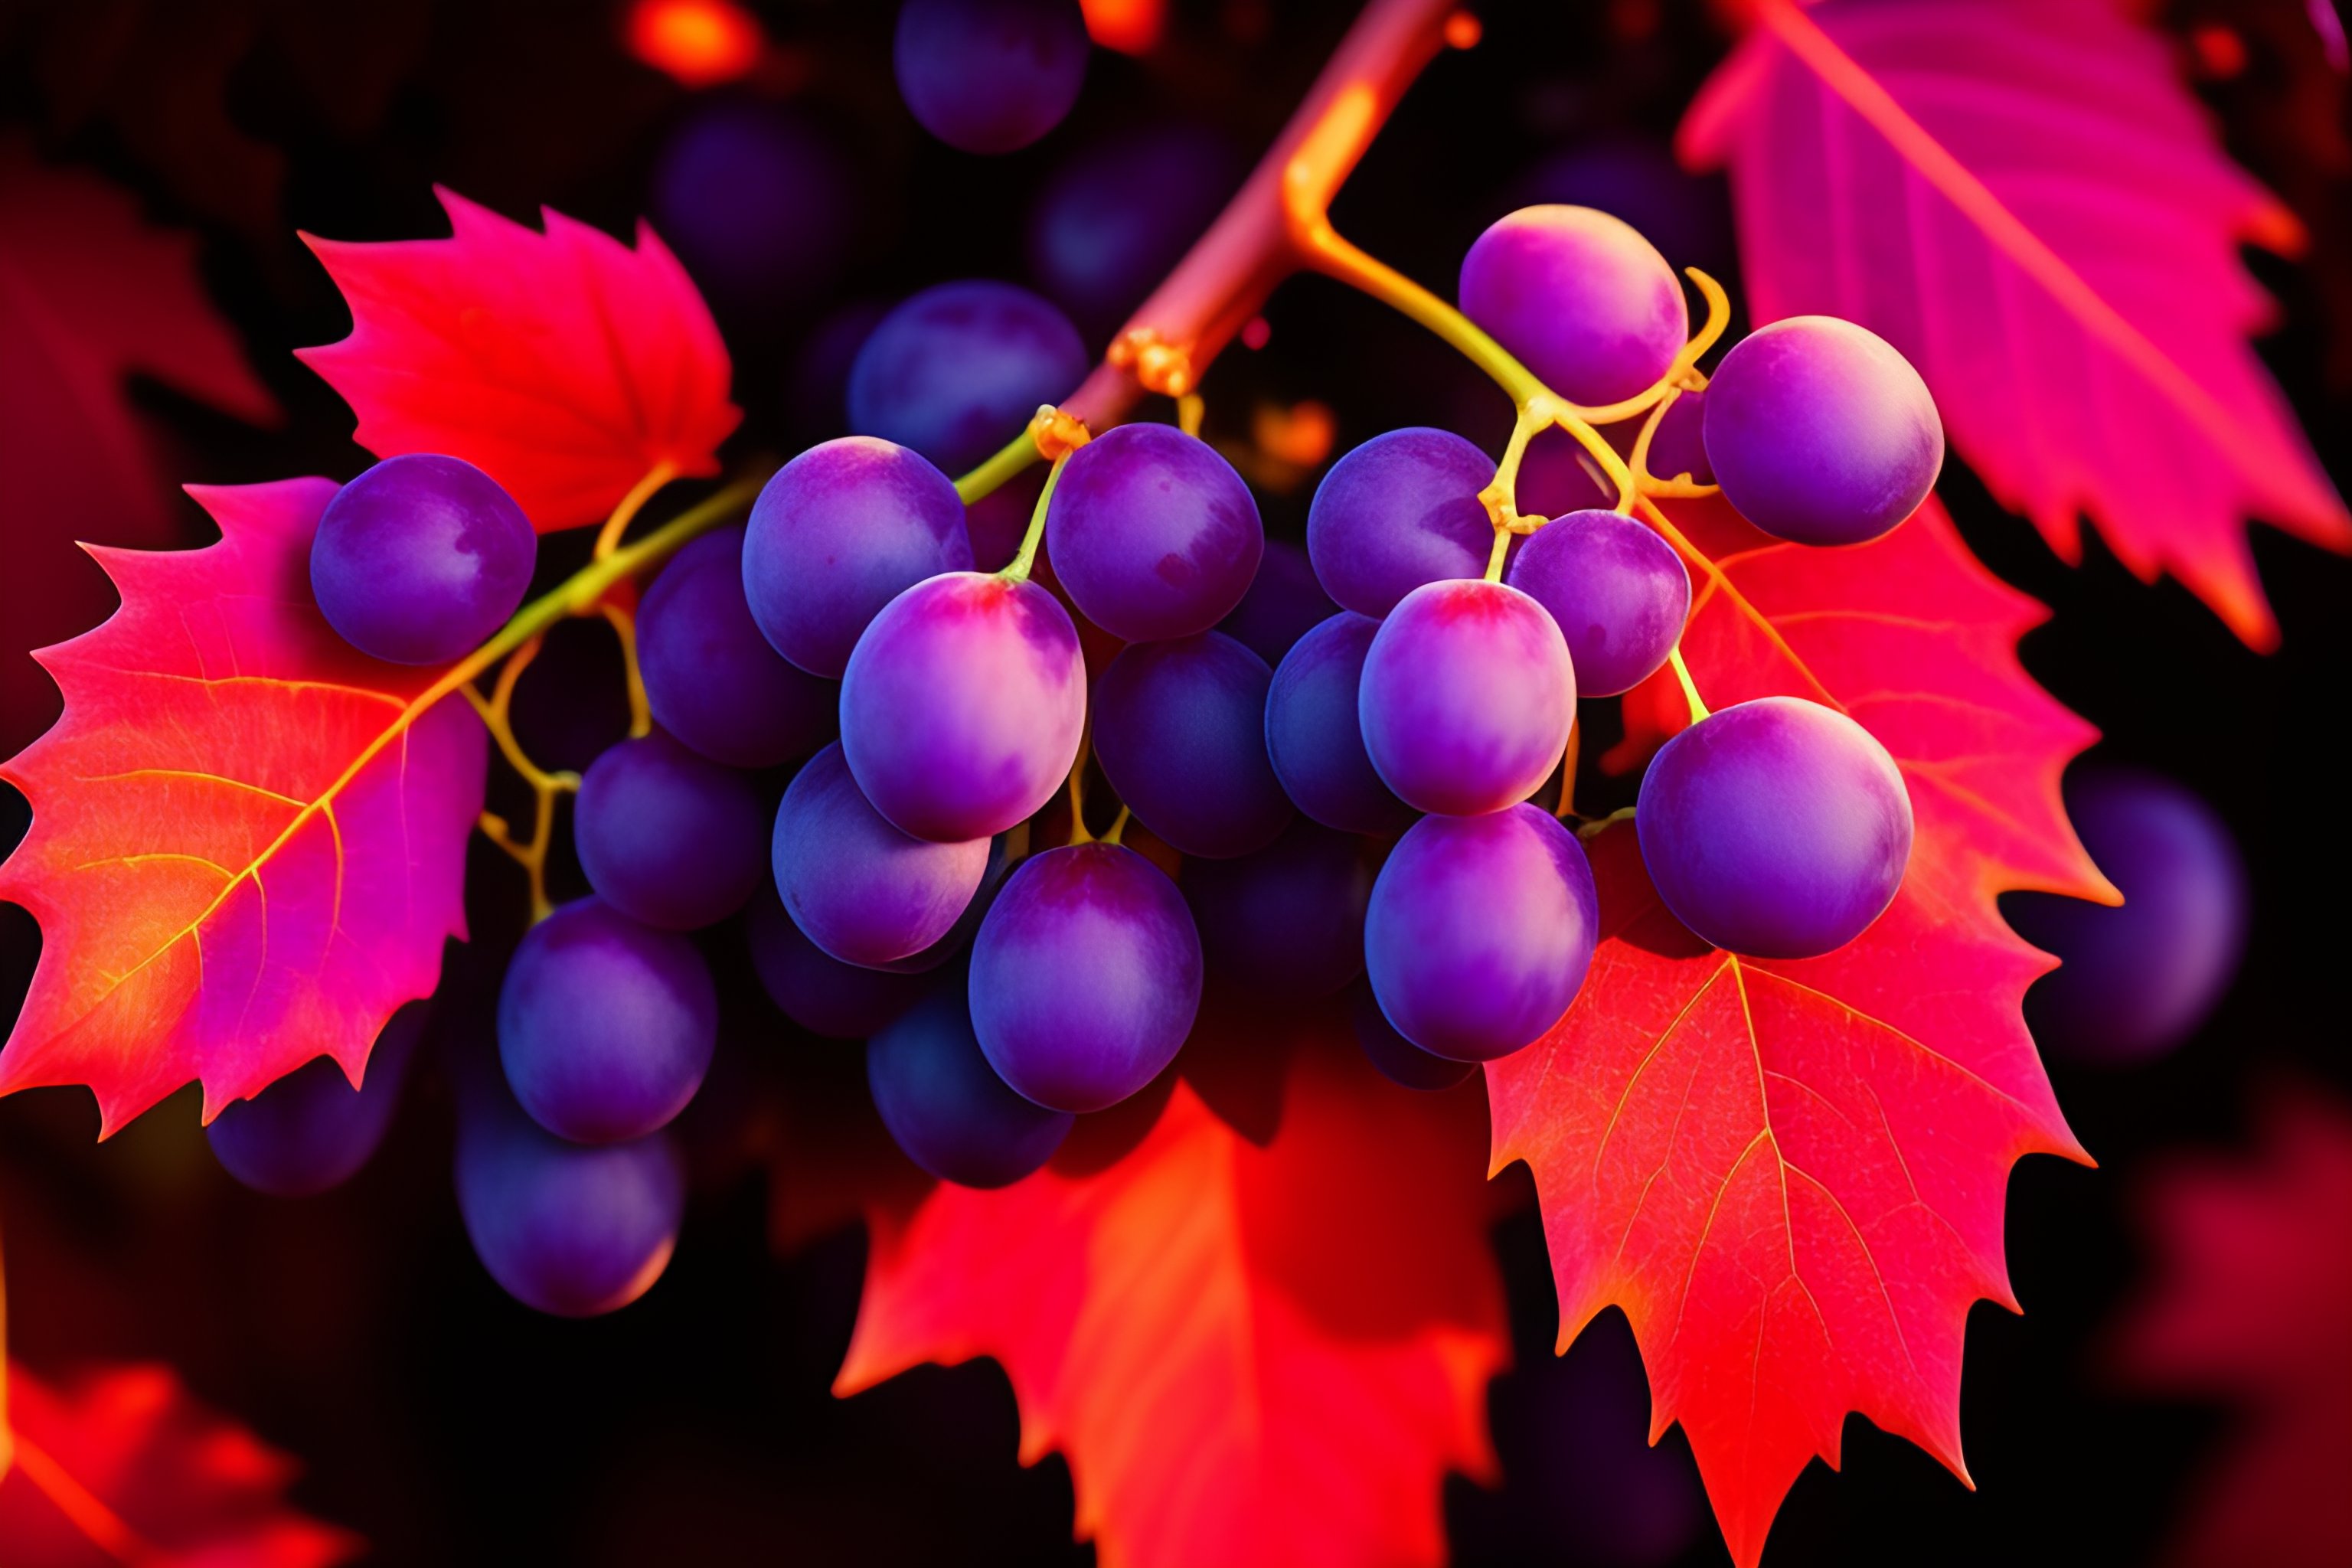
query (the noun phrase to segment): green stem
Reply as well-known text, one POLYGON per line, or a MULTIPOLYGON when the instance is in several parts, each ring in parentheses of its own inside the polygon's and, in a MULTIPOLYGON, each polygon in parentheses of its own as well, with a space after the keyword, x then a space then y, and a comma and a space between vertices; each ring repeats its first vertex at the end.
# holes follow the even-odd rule
POLYGON ((1014 583, 1025 582, 1029 577, 1045 525, 1049 505, 1069 456, 1067 450, 1054 461, 1034 509, 1031 522, 1016 557, 998 574, 1004 580, 1014 583))
POLYGON ((961 501, 969 506, 993 492, 1038 460, 1041 455, 1031 427, 1024 426, 1023 431, 976 468, 954 481, 961 501))

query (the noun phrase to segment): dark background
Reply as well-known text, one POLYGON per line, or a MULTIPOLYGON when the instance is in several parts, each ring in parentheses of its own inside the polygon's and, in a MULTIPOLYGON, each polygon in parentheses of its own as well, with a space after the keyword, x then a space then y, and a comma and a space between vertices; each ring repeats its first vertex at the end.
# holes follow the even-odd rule
MULTIPOLYGON (((0 1101, 0 1215, 8 1255, 10 1348, 38 1368, 152 1356, 306 1465, 299 1502, 369 1537, 386 1562, 1078 1562, 1062 1460, 1017 1468, 1011 1391, 993 1363, 920 1371, 845 1403, 827 1394, 855 1314, 864 1244, 854 1229, 779 1259, 768 1245, 769 1189, 722 1106, 698 1109, 696 1194, 669 1273, 642 1303, 598 1322, 551 1321, 507 1300, 473 1260, 449 1193, 451 1095, 428 1063, 376 1162, 338 1193, 292 1203, 246 1193, 211 1163, 186 1092, 99 1148, 88 1096, 55 1089, 0 1101)), ((792 97, 857 166, 831 287, 756 315, 720 305, 749 419, 736 450, 789 452, 837 420, 802 352, 828 310, 961 275, 1026 279, 1021 236, 1032 193, 1071 149, 1125 127, 1185 117, 1218 127, 1253 155, 1272 135, 1355 8, 1347 3, 1177 5, 1168 42, 1145 61, 1097 50, 1078 110, 1036 148, 979 161, 929 142, 900 109, 887 74, 889 5, 846 1, 760 6, 778 51, 756 80, 695 95, 627 57, 614 12, 520 3, 327 7, 0 5, 0 130, 135 191, 150 218, 200 233, 204 279, 289 417, 263 431, 150 385, 137 394, 179 478, 232 483, 364 467, 345 408, 289 351, 341 336, 348 318, 293 230, 364 240, 440 234, 433 181, 519 217, 544 203, 622 233, 640 211, 664 140, 709 96, 792 97)), ((2169 1058, 2126 1071, 2052 1067, 2061 1100, 2100 1170, 2031 1159, 2011 1183, 2009 1255, 2023 1319, 1981 1304, 1972 1319, 1963 1411, 1975 1495, 1914 1447, 1851 1421, 1844 1476, 1808 1470, 1773 1534, 1774 1564, 2149 1562, 2226 1417, 2121 1394, 2103 1363, 2104 1337, 2146 1268, 2130 1216, 2142 1173, 2181 1145, 2242 1142, 2261 1095, 2352 1090, 2336 992, 2347 941, 2340 727, 2352 658, 2352 564, 2257 530, 2254 546, 2286 637, 2282 653, 2252 655, 2177 584, 2139 585, 2092 539, 2080 569, 2063 567, 1954 461, 1942 489, 1979 556, 2055 612, 2023 647, 2032 672, 2107 735, 2100 751, 2184 779, 2230 820, 2253 869, 2257 916, 2246 968, 2217 1017, 2169 1058)), ((1520 198, 1541 159, 1594 144, 1657 148, 1725 43, 1709 14, 1680 0, 1492 0, 1481 47, 1440 58, 1414 89, 1336 208, 1341 230, 1443 292, 1476 231, 1520 198)), ((1721 1563, 1678 1433, 1644 1459, 1638 1379, 1622 1320, 1604 1318, 1564 1367, 1549 1364, 1555 1313, 1537 1223, 1524 1211, 1497 1228, 1521 1363, 1494 1394, 1506 1489, 1449 1483, 1446 1511, 1461 1562, 1721 1563), (1568 1441, 1541 1413, 1564 1402, 1579 1412, 1568 1441)), ((2241 158, 2323 221, 2306 265, 2258 264, 2284 316, 2264 351, 2342 485, 2348 416, 2339 302, 2352 290, 2340 237, 2342 110, 2293 5, 2246 3, 2165 15, 2241 158), (2241 68, 2217 73, 2210 28, 2243 44, 2241 68)), ((1339 449, 1398 423, 1444 423, 1498 447, 1509 411, 1475 373, 1381 307, 1311 279, 1279 292, 1264 352, 1231 351, 1207 380, 1211 434, 1247 442, 1253 413, 1317 398, 1336 415, 1339 449)), ((464 1037, 522 912, 511 868, 488 850, 474 861, 476 943, 454 952, 443 1039, 464 1037)), ((1720 187, 1675 181, 1643 226, 1683 224, 1696 263, 1734 273, 1720 187)), ((0 905, 0 1021, 13 1014, 38 946, 29 918, 0 905)), ((1270 532, 1298 537, 1313 476, 1262 495, 1270 532)), ((732 1045, 754 1058, 786 1030, 772 1016, 744 1020, 732 1045)), ((23 804, 0 785, 0 846, 22 832, 23 804)), ((74 570, 11 551, 0 571, 74 570)))

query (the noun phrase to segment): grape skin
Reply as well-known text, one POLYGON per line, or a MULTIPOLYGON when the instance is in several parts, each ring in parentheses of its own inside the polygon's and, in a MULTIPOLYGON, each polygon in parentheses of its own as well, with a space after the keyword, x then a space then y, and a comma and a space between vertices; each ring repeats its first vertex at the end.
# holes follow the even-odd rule
POLYGON ((209 1146, 221 1165, 244 1186, 283 1198, 310 1195, 340 1185, 366 1163, 380 1144, 398 1103, 409 1064, 427 1017, 424 1004, 413 1002, 395 1012, 378 1035, 368 1055, 362 1086, 354 1089, 341 1066, 330 1058, 316 1058, 249 1099, 228 1103, 205 1130, 209 1146))
POLYGON ((1285 540, 1268 539, 1255 578, 1237 606, 1216 628, 1249 647, 1271 667, 1277 667, 1301 637, 1334 614, 1338 607, 1321 588, 1304 547, 1285 540))
POLYGON ((1295 815, 1267 755, 1265 720, 1271 674, 1263 660, 1229 637, 1212 632, 1174 641, 1132 644, 1115 658, 1097 684, 1093 707, 1096 755, 1111 786, 1144 826, 1184 855, 1217 858, 1250 854, 1272 843, 1295 815))
POLYGON ((1074 105, 1086 75, 1090 43, 1081 11, 1075 0, 906 0, 898 14, 894 44, 894 70, 900 94, 918 122, 940 141, 969 153, 1003 154, 1031 144, 1055 128, 1074 105))
POLYGON ((656 160, 650 182, 650 209, 655 229, 678 254, 703 290, 738 319, 767 325, 785 310, 824 292, 837 279, 856 228, 856 178, 831 138, 798 112, 738 99, 721 99, 699 104, 667 139, 656 160))
POLYGON ((1272 677, 1265 705, 1265 745, 1278 779, 1299 810, 1313 820, 1342 832, 1394 835, 1409 827, 1416 815, 1383 784, 1366 750, 1358 710, 1362 667, 1381 624, 1368 617, 1344 611, 1327 619, 1297 641, 1272 677))
POLYGON ((1367 972, 1382 1013, 1406 1041, 1426 1052, 1455 1060, 1482 1062, 1515 1052, 1539 1037, 1567 1010, 1582 984, 1598 933, 1598 896, 1581 845, 1555 818, 1530 805, 1475 816, 1427 816, 1403 835, 1375 882, 1366 923, 1367 972))
POLYGON ((1018 1095, 999 1078, 980 1047, 961 986, 951 985, 929 997, 877 1034, 866 1049, 869 1089, 883 1123, 901 1150, 922 1169, 941 1180, 978 1189, 1012 1184, 1042 1166, 1062 1144, 1076 1119, 1067 1112, 1050 1110, 1018 1095))
POLYGON ((310 580, 319 609, 339 636, 372 658, 409 665, 439 665, 467 655, 515 614, 528 588, 536 560, 536 534, 521 510, 487 473, 459 458, 411 453, 380 461, 338 490, 320 515, 310 555, 310 580))
POLYGON ((772 859, 776 886, 795 923, 825 952, 845 963, 877 968, 922 952, 949 935, 980 888, 991 852, 988 839, 940 843, 914 838, 891 825, 861 795, 837 742, 819 753, 793 780, 776 815, 772 859))
POLYGON ((867 337, 852 365, 846 394, 850 428, 910 447, 951 474, 969 469, 1021 431, 1041 405, 1068 395, 1089 370, 1089 357, 1075 327, 1050 302, 1015 285, 975 279, 943 283, 919 292, 896 307, 867 337))
POLYGON ((1045 184, 1029 216, 1025 249, 1030 269, 1049 294, 1092 327, 1114 328, 1176 262, 1239 185, 1246 166, 1233 147, 1213 131, 1171 124, 1079 147, 1045 184))
POLYGON ((640 605, 635 626, 642 677, 653 721, 676 739, 714 762, 739 768, 767 768, 806 754, 828 742, 835 729, 839 687, 798 669, 775 652, 754 623, 745 596, 741 559, 746 531, 737 526, 716 531, 688 544, 653 582, 640 605))
POLYGON ((1175 1058, 1197 1015, 1202 984, 1202 954, 1192 916, 1174 884, 1141 856, 1123 847, 1097 841, 1034 855, 1014 871, 982 924, 974 946, 969 990, 972 1021, 987 1060, 1014 1090, 1043 1107, 1080 1113, 1103 1110, 1144 1088, 1175 1058))
POLYGON ((1350 1017, 1356 1037, 1371 1065, 1390 1080, 1404 1088, 1427 1092, 1440 1091, 1455 1087, 1479 1069, 1475 1062, 1458 1061, 1425 1051, 1402 1037, 1388 1020, 1368 982, 1351 986, 1349 1000, 1350 1017))
POLYGON ((1428 582, 1482 575, 1492 546, 1493 524, 1477 496, 1493 476, 1495 463, 1475 445, 1450 431, 1407 426, 1385 433, 1349 450, 1326 474, 1310 504, 1307 538, 1311 563, 1326 592, 1342 607, 1375 618, 1386 616, 1407 594, 1428 582))
POLYGON ((755 895, 746 912, 746 939, 754 971, 772 1001, 793 1022, 813 1034, 836 1039, 866 1039, 906 1011, 930 991, 935 980, 929 973, 908 973, 845 963, 823 952, 792 919, 771 884, 755 895))
POLYGON ((1195 914, 1210 976, 1271 997, 1307 999, 1332 995, 1362 973, 1364 920, 1372 878, 1357 839, 1301 818, 1293 822, 1271 846, 1238 859, 1198 859, 1184 866, 1182 889, 1195 914))
POLYGON ((1129 642, 1181 637, 1207 631, 1238 606, 1257 572, 1265 543, 1257 507, 1238 473, 1206 444, 1171 426, 1146 422, 1114 427, 1076 450, 1066 463, 1049 506, 1045 541, 1057 579, 1081 615, 1115 637, 1129 642))
POLYGON ((1628 399, 1661 379, 1689 336, 1688 312, 1681 284, 1663 256, 1629 224, 1590 207, 1550 205, 1522 208, 1490 226, 1470 247, 1460 271, 1459 296, 1462 310, 1560 396, 1578 404, 1596 406, 1628 399))
POLYGON ((686 931, 714 923, 739 910, 761 880, 768 823, 758 792, 746 775, 711 763, 659 731, 614 746, 587 769, 577 793, 573 818, 574 842, 583 871, 598 894, 629 917, 663 929, 686 931))
POLYGON ((1844 713, 1800 699, 1771 696, 1719 710, 1670 740, 1653 760, 1642 783, 1635 820, 1643 858, 1661 900, 1681 922, 1713 945, 1759 957, 1804 958, 1832 952, 1860 935, 1893 900, 1913 845, 1912 810, 1901 773, 1878 742, 1844 713))
POLYGON ((1560 763, 1575 713, 1577 683, 1567 646, 1554 619, 1529 596, 1506 584, 1475 580, 1429 584, 1412 592, 1381 625, 1366 657, 1359 693, 1359 717, 1368 754, 1381 779, 1405 804, 1423 811, 1465 816, 1496 811, 1531 795, 1560 763))
POLYGON ((1622 695, 1661 667, 1680 639, 1692 598, 1688 573, 1674 548, 1650 528, 1612 511, 1586 510, 1558 518, 1531 535, 1507 572, 1507 581, 1542 605, 1560 629, 1568 647, 1580 698, 1622 695))

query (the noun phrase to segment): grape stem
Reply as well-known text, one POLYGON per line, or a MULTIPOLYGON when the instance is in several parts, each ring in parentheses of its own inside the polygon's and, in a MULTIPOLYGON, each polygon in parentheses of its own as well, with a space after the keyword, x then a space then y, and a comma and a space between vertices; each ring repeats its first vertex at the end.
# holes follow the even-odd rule
POLYGON ((1071 452, 1066 449, 1053 463, 1033 510, 1033 515, 1016 557, 997 574, 1008 583, 1019 584, 1028 581, 1044 532, 1050 503, 1071 452))
POLYGON ((1678 643, 1668 654, 1668 661, 1680 685, 1688 707, 1690 722, 1695 725, 1710 716, 1710 712, 1698 693, 1678 643))
POLYGON ((675 467, 667 460, 657 463, 628 491, 602 525, 593 552, 594 560, 603 560, 613 554, 634 519, 654 494, 677 476, 675 467))

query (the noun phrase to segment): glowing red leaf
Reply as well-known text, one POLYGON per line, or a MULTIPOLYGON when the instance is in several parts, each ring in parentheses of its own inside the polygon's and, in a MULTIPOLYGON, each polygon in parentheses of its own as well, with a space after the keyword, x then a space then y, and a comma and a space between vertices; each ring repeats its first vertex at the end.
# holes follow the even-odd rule
POLYGON ((684 270, 651 229, 640 225, 635 249, 550 209, 539 234, 445 190, 438 193, 453 226, 451 238, 366 244, 304 237, 340 287, 354 318, 349 337, 298 353, 341 395, 358 416, 357 440, 379 457, 427 450, 457 457, 482 468, 509 490, 543 532, 599 521, 653 469, 688 477, 717 472, 716 450, 741 417, 729 398, 730 359, 707 308, 684 270))
POLYGON ((365 1545, 356 1536, 294 1511, 283 1496, 297 1472, 295 1463, 195 1401, 171 1369, 157 1364, 100 1368, 53 1389, 13 1362, 6 1366, 6 1429, 0 1432, 0 1462, 13 1446, 14 1462, 0 1476, 0 1559, 15 1568, 97 1568, 131 1563, 142 1568, 325 1568, 358 1556, 365 1545))
POLYGON ((2252 1161, 2183 1163, 2146 1194, 2145 1228, 2159 1258, 2158 1278, 2123 1328, 2119 1359, 2133 1382, 2154 1392, 2231 1401, 2242 1416, 2223 1455, 2193 1488, 2189 1517, 2168 1559, 2180 1568, 2335 1568, 2352 1555, 2352 1112, 2327 1102, 2280 1100, 2264 1119, 2263 1148, 2252 1161))
MULTIPOLYGON (((1544 1041, 1488 1067, 1496 1168, 1523 1158, 1535 1173, 1561 1302, 1562 1345, 1610 1303, 1624 1308, 1651 1373, 1654 1430, 1683 1424, 1736 1561, 1752 1565, 1783 1495, 1813 1454, 1835 1466, 1849 1410, 1922 1445, 1962 1475, 1957 1403, 1966 1311, 1980 1297, 2011 1304, 2000 1239, 2006 1173, 2028 1152, 2084 1157, 2061 1117, 2020 1014, 2023 991, 2050 963, 2010 931, 1994 907, 1998 891, 2028 885, 2113 899, 2064 822, 2059 772, 2092 733, 2031 682, 2013 648, 2039 611, 1970 560, 1934 502, 1893 534, 1866 547, 1821 552, 1766 540, 1715 502, 1680 513, 1696 593, 1684 647, 1698 687, 1714 707, 1778 692, 1838 705, 1877 735, 1902 767, 1917 819, 1914 859, 1894 906, 1862 938, 1835 953, 1801 963, 1738 959, 1692 937, 1656 902, 1625 826, 1591 841, 1605 933, 1580 998, 1544 1041)), ((1628 702, 1636 723, 1654 704, 1628 702)))
POLYGON ((1047 1170, 1000 1193, 940 1186, 903 1223, 877 1215, 866 1293, 837 1392, 854 1393, 919 1363, 992 1355, 1004 1364, 1022 1407, 1024 1462, 1062 1449, 1074 1475, 1078 1535, 1095 1538, 1105 1566, 1437 1564, 1444 1553, 1439 1489, 1447 1469, 1489 1472, 1484 1389, 1508 1356, 1500 1293, 1484 1233, 1492 1201, 1477 1181, 1475 1091, 1430 1099, 1386 1084, 1345 1041, 1308 1045, 1296 1058, 1278 1131, 1260 1149, 1212 1113, 1189 1084, 1179 1084, 1157 1125, 1135 1150, 1097 1173, 1047 1170))
POLYGON ((64 692, 65 717, 0 773, 31 801, 33 828, 0 872, 0 897, 26 906, 43 928, 43 952, 23 1011, 0 1059, 0 1092, 48 1084, 89 1084, 108 1132, 193 1078, 203 1081, 206 1118, 322 1053, 358 1081, 374 1037, 395 1007, 435 988, 444 938, 465 935, 462 889, 466 841, 481 809, 486 734, 462 700, 428 701, 437 672, 383 665, 359 655, 329 628, 309 594, 308 546, 333 484, 299 479, 251 487, 192 490, 223 529, 219 543, 181 553, 92 550, 123 596, 121 611, 96 630, 37 655, 64 692))
POLYGON ((2289 249, 2300 241, 2292 216, 2222 155, 2200 106, 2176 79, 2167 45, 2106 0, 1835 0, 1808 7, 1765 0, 1756 30, 1701 93, 1681 132, 1686 157, 1731 169, 1751 312, 1759 322, 1808 312, 1840 315, 1869 326, 1902 350, 1927 377, 1957 448, 2003 503, 2027 514, 2063 557, 2079 559, 2078 513, 2087 512, 2119 558, 2146 581, 2171 571, 2252 644, 2269 647, 2277 637, 2243 531, 2247 513, 2336 550, 2352 546, 2352 523, 2245 337, 2271 310, 2237 256, 2242 241, 2289 249))

